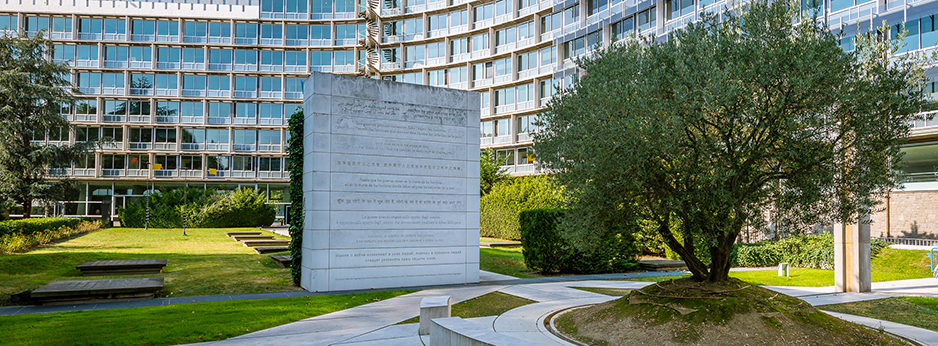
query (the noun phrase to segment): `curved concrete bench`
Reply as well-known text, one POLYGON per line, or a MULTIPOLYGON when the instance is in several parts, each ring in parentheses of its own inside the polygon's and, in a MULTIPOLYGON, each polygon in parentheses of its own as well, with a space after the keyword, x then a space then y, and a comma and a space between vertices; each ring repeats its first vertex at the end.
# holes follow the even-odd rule
POLYGON ((430 328, 430 346, 460 346, 464 345, 479 346, 541 346, 541 345, 519 339, 509 336, 499 334, 486 327, 470 322, 464 320, 458 317, 433 319, 430 328))

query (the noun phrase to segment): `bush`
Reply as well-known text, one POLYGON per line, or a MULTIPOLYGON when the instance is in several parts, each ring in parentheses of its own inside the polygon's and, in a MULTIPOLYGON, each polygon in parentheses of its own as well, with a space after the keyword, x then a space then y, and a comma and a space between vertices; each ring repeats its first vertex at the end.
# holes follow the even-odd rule
POLYGON ((0 222, 0 235, 25 234, 31 234, 63 227, 73 228, 83 221, 79 218, 50 217, 46 218, 36 218, 17 220, 9 220, 0 222))
MULTIPOLYGON (((36 223, 34 224, 55 225, 59 226, 36 231, 39 228, 32 224, 28 231, 20 231, 7 234, 0 236, 0 253, 7 254, 27 251, 39 247, 49 244, 60 239, 68 238, 74 235, 81 234, 100 229, 100 223, 85 221, 75 218, 68 218, 70 226, 59 222, 36 223)), ((42 219, 30 219, 33 220, 58 219, 67 219, 65 218, 46 218, 42 219)))
MULTIPOLYGON (((232 193, 223 194, 212 190, 189 188, 186 197, 186 189, 178 189, 163 193, 156 193, 151 196, 150 203, 149 227, 160 228, 181 228, 183 224, 183 214, 187 215, 187 227, 200 228, 246 227, 267 226, 273 223, 276 213, 274 207, 266 204, 266 199, 264 195, 249 188, 240 189, 232 193)), ((139 199, 118 210, 123 227, 144 228, 146 217, 146 199, 139 199)))
POLYGON ((548 176, 529 176, 504 180, 494 185, 491 192, 480 198, 480 235, 484 237, 490 237, 513 240, 520 240, 521 236, 519 220, 519 215, 523 210, 534 209, 555 208, 560 207, 562 200, 562 188, 554 183, 552 178, 548 176))
POLYGON ((216 227, 220 228, 231 227, 251 227, 268 226, 272 224, 276 216, 276 211, 273 206, 266 204, 266 198, 264 194, 249 188, 243 188, 235 191, 219 201, 205 208, 203 212, 200 227, 216 227))
MULTIPOLYGON (((822 269, 832 269, 834 265, 834 238, 832 233, 824 233, 815 235, 800 235, 792 236, 779 240, 769 240, 751 244, 735 244, 732 254, 732 266, 754 267, 774 266, 781 262, 785 262, 794 267, 822 269)), ((888 247, 888 243, 879 239, 872 239, 871 244, 871 256, 876 257, 883 248, 888 247)))
POLYGON ((638 252, 633 239, 627 232, 608 230, 602 236, 599 247, 588 253, 577 250, 562 238, 560 231, 557 226, 564 213, 557 209, 536 209, 520 212, 521 239, 525 264, 530 268, 545 274, 554 272, 583 274, 594 273, 625 272, 636 267, 638 262, 635 257, 638 252))

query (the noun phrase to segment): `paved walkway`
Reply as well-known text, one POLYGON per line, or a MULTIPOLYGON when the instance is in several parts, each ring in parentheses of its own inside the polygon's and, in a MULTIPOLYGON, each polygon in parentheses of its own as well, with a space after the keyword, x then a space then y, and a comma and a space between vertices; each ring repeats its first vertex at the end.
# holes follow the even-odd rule
MULTIPOLYGON (((594 280, 509 284, 497 284, 460 288, 431 289, 317 317, 213 343, 226 346, 249 345, 310 345, 363 346, 420 346, 428 344, 429 338, 417 336, 417 324, 396 324, 419 315, 419 301, 425 296, 450 295, 456 303, 492 292, 497 291, 533 300, 537 302, 511 310, 499 316, 468 319, 501 334, 512 336, 536 345, 552 346, 571 345, 550 333, 545 326, 545 321, 552 313, 572 307, 603 302, 617 298, 576 289, 572 287, 593 287, 635 289, 647 286, 648 282, 594 280)), ((796 296, 814 305, 822 305, 876 299, 899 295, 938 295, 938 279, 920 279, 889 282, 874 283, 872 293, 834 293, 834 287, 807 288, 803 287, 766 287, 779 292, 796 296)), ((839 318, 886 331, 926 345, 938 345, 938 332, 869 318, 827 312, 839 318)), ((490 273, 488 280, 505 279, 490 273)), ((494 281, 511 282, 516 280, 494 281)))
MULTIPOLYGON (((657 272, 520 279, 498 274, 482 272, 479 285, 456 285, 448 287, 427 287, 421 291, 304 320, 212 343, 225 346, 254 345, 419 346, 428 345, 428 338, 417 336, 417 324, 396 324, 419 315, 419 302, 424 296, 451 295, 454 304, 496 291, 522 297, 536 302, 509 311, 499 316, 467 319, 499 333, 512 336, 529 342, 533 345, 571 345, 551 334, 545 327, 545 320, 554 312, 581 305, 600 303, 617 298, 576 289, 572 287, 589 287, 635 289, 647 286, 650 282, 622 281, 616 279, 646 276, 675 275, 682 272, 657 272)), ((834 293, 834 287, 791 287, 765 286, 778 292, 798 297, 813 305, 823 305, 877 299, 893 296, 938 296, 938 278, 873 283, 873 293, 834 293)), ((321 295, 325 293, 296 292, 169 298, 140 301, 52 306, 0 307, 0 315, 123 308, 202 302, 321 295)), ((938 332, 862 317, 828 312, 836 317, 896 334, 926 345, 938 345, 938 332)), ((352 293, 365 291, 348 291, 352 293)))

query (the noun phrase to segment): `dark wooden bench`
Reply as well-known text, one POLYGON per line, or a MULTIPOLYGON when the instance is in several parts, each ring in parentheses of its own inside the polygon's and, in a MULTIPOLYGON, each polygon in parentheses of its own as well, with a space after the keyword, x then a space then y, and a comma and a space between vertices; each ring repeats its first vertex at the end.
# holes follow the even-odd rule
POLYGON ((240 235, 259 235, 263 234, 259 231, 238 231, 234 232, 225 232, 226 236, 230 237, 240 235))
POLYGON ((87 261, 76 266, 82 273, 83 276, 102 275, 122 275, 145 274, 153 274, 160 273, 167 264, 167 259, 134 259, 132 260, 111 260, 87 261))
POLYGON ((284 255, 279 255, 275 256, 273 255, 269 257, 271 257, 279 267, 284 268, 290 268, 292 263, 292 259, 291 256, 287 255, 283 256, 284 255))
POLYGON ((234 235, 230 237, 237 241, 248 240, 263 240, 274 239, 274 236, 270 235, 234 235))
POLYGON ((143 278, 127 278, 92 280, 62 281, 54 281, 31 292, 30 299, 41 305, 74 303, 79 302, 85 303, 90 302, 114 300, 128 300, 151 299, 163 288, 164 278, 160 277, 147 277, 143 278))
POLYGON ((289 246, 256 246, 252 248, 254 249, 256 253, 261 254, 275 253, 278 252, 288 251, 290 250, 289 246))
POLYGON ((244 245, 249 247, 264 246, 288 246, 291 240, 282 240, 270 239, 268 240, 245 240, 241 241, 244 245))

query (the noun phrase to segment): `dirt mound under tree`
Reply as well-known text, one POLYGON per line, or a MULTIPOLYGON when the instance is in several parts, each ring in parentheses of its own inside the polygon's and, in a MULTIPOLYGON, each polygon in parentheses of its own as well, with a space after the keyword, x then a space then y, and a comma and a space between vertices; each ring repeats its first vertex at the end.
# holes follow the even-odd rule
POLYGON ((567 336, 591 345, 653 345, 657 346, 678 345, 909 345, 903 340, 897 339, 883 332, 868 329, 827 315, 804 301, 734 279, 718 283, 695 282, 689 279, 678 279, 650 285, 640 290, 635 290, 620 299, 589 307, 570 311, 560 316, 555 322, 558 329, 567 336))

